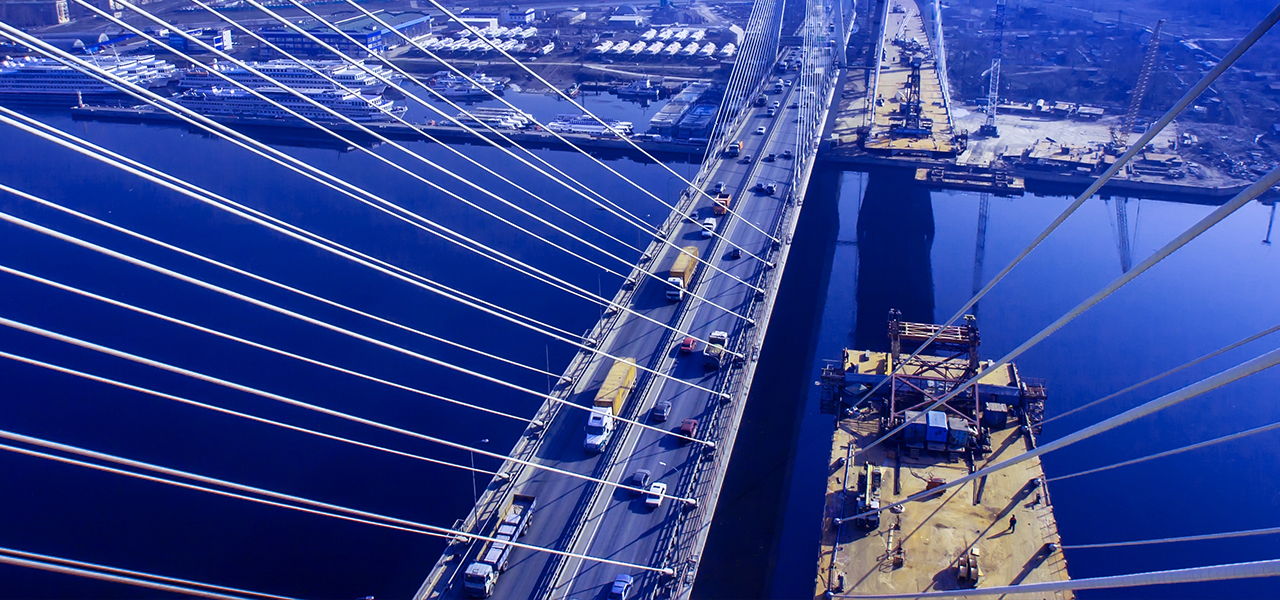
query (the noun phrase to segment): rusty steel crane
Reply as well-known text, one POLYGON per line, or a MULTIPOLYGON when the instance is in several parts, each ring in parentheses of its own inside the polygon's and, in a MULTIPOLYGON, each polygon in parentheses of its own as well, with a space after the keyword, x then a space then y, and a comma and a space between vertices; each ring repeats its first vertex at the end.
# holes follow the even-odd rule
POLYGON ((1127 145, 1128 137, 1136 121, 1138 112, 1144 98, 1149 88, 1160 42, 1160 36, 1165 20, 1161 18, 1151 30, 1151 36, 1136 83, 1132 91, 1128 109, 1118 126, 1113 126, 1110 130, 1112 147, 1118 152, 1123 152, 1127 145))

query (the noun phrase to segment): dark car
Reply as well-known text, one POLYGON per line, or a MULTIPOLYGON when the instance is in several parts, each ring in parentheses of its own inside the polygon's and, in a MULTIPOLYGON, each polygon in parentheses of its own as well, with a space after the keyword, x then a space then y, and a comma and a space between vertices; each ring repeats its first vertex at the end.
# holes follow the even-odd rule
POLYGON ((793 158, 793 154, 791 150, 784 150, 782 154, 782 158, 787 159, 791 159, 793 158))
POLYGON ((663 422, 667 420, 672 408, 671 402, 665 400, 661 400, 656 403, 651 412, 652 419, 656 422, 663 422))
POLYGON ((748 155, 744 155, 741 161, 744 164, 748 164, 752 162, 752 158, 751 155, 747 154, 748 155))
POLYGON ((685 354, 689 354, 695 352, 697 349, 697 339, 693 337, 685 337, 680 347, 680 353, 685 354))
POLYGON ((763 158, 764 161, 769 162, 774 162, 776 158, 776 154, 772 153, 769 154, 763 158))
POLYGON ((683 435, 689 437, 693 437, 696 433, 699 422, 697 419, 688 418, 683 420, 679 432, 683 435))
POLYGON ((651 471, 644 469, 638 469, 627 481, 627 485, 634 488, 647 489, 651 480, 651 471))
POLYGON ((625 600, 633 583, 632 576, 625 574, 619 574, 615 579, 607 596, 607 600, 625 600))

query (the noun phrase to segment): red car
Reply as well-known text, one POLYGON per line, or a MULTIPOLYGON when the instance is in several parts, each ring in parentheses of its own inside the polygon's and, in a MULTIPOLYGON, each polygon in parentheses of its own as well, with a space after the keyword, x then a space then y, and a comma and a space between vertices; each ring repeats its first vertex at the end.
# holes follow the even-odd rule
POLYGON ((693 337, 685 337, 680 347, 680 353, 685 354, 690 354, 696 351, 697 347, 697 340, 693 337))
POLYGON ((696 433, 699 422, 697 419, 688 418, 683 420, 680 429, 680 434, 689 437, 694 437, 696 433))

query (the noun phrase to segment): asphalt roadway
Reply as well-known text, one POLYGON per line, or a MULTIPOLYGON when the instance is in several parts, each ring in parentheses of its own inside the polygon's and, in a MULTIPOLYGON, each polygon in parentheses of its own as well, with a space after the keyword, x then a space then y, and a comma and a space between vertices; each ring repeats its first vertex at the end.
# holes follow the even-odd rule
MULTIPOLYGON (((795 151, 797 110, 789 108, 796 84, 766 95, 769 103, 780 102, 777 117, 767 117, 768 107, 751 107, 739 137, 753 162, 743 163, 740 158, 717 158, 708 186, 723 181, 733 197, 734 216, 717 217, 717 233, 744 249, 741 259, 729 258, 731 247, 717 237, 703 238, 701 225, 686 219, 672 240, 679 246, 697 246, 701 262, 694 293, 732 311, 746 311, 755 290, 706 266, 707 261, 745 281, 756 281, 764 265, 747 254, 763 254, 771 242, 767 235, 741 221, 746 220, 768 232, 789 192, 793 161, 779 158, 784 150, 795 151), (751 191, 757 181, 776 181, 778 188, 773 196, 751 191), (771 152, 780 156, 773 163, 760 160, 771 152), (755 134, 757 126, 766 128, 765 134, 755 134)), ((680 518, 684 505, 667 498, 658 509, 647 508, 640 494, 528 468, 513 491, 537 497, 537 507, 523 543, 660 568, 668 566, 656 563, 655 551, 665 520, 680 518)), ((682 472, 704 448, 658 431, 618 423, 603 455, 588 453, 583 449, 585 411, 563 409, 548 426, 533 461, 544 465, 590 475, 611 481, 623 481, 638 469, 650 469, 654 480, 668 483, 670 493, 677 493, 682 472)), ((496 582, 494 598, 604 599, 616 575, 626 572, 637 579, 630 596, 651 594, 664 575, 518 548, 511 553, 509 568, 496 582)), ((716 389, 721 372, 704 370, 701 352, 684 356, 677 353, 681 338, 649 320, 624 316, 602 347, 615 356, 636 358, 638 363, 702 387, 716 389)), ((666 300, 664 283, 645 277, 634 295, 631 308, 662 323, 671 324, 704 340, 715 330, 729 331, 732 343, 747 327, 743 318, 690 297, 677 304, 666 300)), ((642 396, 634 393, 623 408, 623 416, 676 431, 685 417, 704 421, 719 400, 704 391, 654 376, 642 396), (665 423, 653 423, 648 413, 658 400, 669 400, 674 407, 665 423)), ((581 385, 571 401, 588 407, 613 361, 595 360, 586 385, 581 385)), ((677 251, 666 245, 650 267, 664 279, 677 251)), ((712 216, 711 200, 704 197, 695 204, 699 221, 712 216)), ((464 597, 459 574, 443 596, 464 597)), ((797 80, 793 72, 783 78, 797 80)))

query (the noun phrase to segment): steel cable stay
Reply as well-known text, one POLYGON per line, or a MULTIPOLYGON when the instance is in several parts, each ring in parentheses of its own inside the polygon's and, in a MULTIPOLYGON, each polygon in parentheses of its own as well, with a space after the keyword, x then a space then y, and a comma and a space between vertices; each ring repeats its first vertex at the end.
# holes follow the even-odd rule
MULTIPOLYGON (((0 325, 41 337, 57 341, 124 360, 158 369, 229 389, 352 422, 461 450, 574 478, 642 493, 646 490, 512 457, 413 431, 280 395, 212 376, 58 333, 0 316, 0 325)), ((640 424, 618 417, 617 420, 635 424, 679 438, 709 446, 713 444, 640 424)), ((693 499, 668 496, 675 500, 689 504, 697 504, 693 499)))
MULTIPOLYGON (((492 476, 500 476, 499 472, 469 466, 400 451, 339 436, 305 428, 209 404, 94 374, 0 350, 0 357, 17 362, 135 392, 255 422, 382 452, 421 461, 492 476)), ((532 420, 494 411, 485 411, 526 423, 536 423, 532 420)))
MULTIPOLYGON (((127 263, 201 288, 312 325, 450 370, 510 389, 586 411, 591 409, 546 393, 539 392, 495 377, 367 336, 201 280, 183 274, 39 225, 0 212, 0 221, 7 222, 24 228, 127 263)), ((633 364, 635 367, 714 395, 722 393, 633 364)), ((631 420, 618 418, 622 421, 684 439, 708 445, 715 445, 709 442, 698 440, 631 420)), ((617 361, 622 359, 601 353, 617 361)))
MULTIPOLYGON (((44 128, 83 145, 118 157, 123 161, 138 165, 136 169, 76 145, 13 122, 0 114, 0 120, 90 157, 135 174, 148 180, 299 240, 316 246, 363 265, 406 281, 424 289, 572 345, 578 348, 613 357, 613 356, 572 340, 581 336, 493 304, 364 254, 310 232, 248 208, 177 178, 161 173, 157 176, 148 175, 153 169, 40 123, 44 128), (370 263, 377 263, 406 274, 419 281, 414 281, 370 263), (260 214, 261 219, 244 213, 260 214), (519 321, 515 318, 526 320, 535 325, 519 321), (278 223, 291 232, 271 223, 278 223), (563 336, 549 332, 554 330, 563 336), (353 258, 345 252, 360 258, 353 258), (420 281, 430 285, 423 286, 420 281), (146 169, 146 173, 137 169, 146 169)), ((51 203, 0 184, 0 189, 45 204, 51 203)), ((661 323, 662 327, 683 335, 706 341, 661 323)), ((652 322, 652 318, 644 314, 643 318, 652 322)), ((739 358, 739 353, 727 351, 739 358)), ((467 348, 455 342, 455 346, 467 348)))
MULTIPOLYGON (((440 232, 435 231, 420 224, 406 220, 403 216, 389 211, 384 207, 372 204, 365 200, 344 192, 345 194, 369 206, 396 218, 407 222, 416 227, 470 251, 535 279, 599 305, 608 307, 628 313, 684 336, 691 336, 686 332, 681 332, 644 314, 638 312, 633 309, 616 304, 610 299, 605 299, 578 286, 567 283, 558 283, 561 279, 480 243, 452 230, 420 217, 420 219, 460 239, 472 243, 475 247, 469 246, 440 232), (484 253, 480 250, 489 252, 510 262, 504 261, 484 253), (513 263, 519 267, 513 265, 508 263, 513 263)), ((218 198, 222 202, 234 205, 248 212, 252 212, 265 218, 301 232, 309 236, 324 240, 325 243, 338 246, 338 244, 297 227, 267 216, 263 213, 249 209, 197 186, 164 174, 165 178, 178 181, 187 186, 196 188, 209 196, 218 198)), ((417 279, 423 280, 469 299, 505 312, 515 314, 508 310, 470 296, 451 288, 396 267, 391 267, 404 272, 417 279)), ((577 334, 516 314, 519 318, 529 319, 541 326, 555 330, 565 335, 577 337, 577 334)), ((92 147, 93 145, 64 132, 53 130, 63 137, 71 139, 92 147)), ((707 303, 727 312, 731 311, 707 300, 707 303)), ((365 191, 364 193, 375 198, 380 202, 387 202, 365 191)), ((745 317, 734 313, 730 313, 741 319, 750 321, 745 317)), ((0 121, 12 123, 0 116, 0 121)), ((382 261, 371 259, 382 264, 387 264, 382 261)), ((196 198, 207 203, 206 199, 196 198)), ((0 28, 4 27, 4 23, 0 23, 0 28)), ((150 167, 139 167, 152 170, 150 167)), ((218 206, 226 211, 225 207, 218 206)), ((705 343, 707 341, 697 338, 705 343)), ((46 126, 45 129, 53 129, 46 126)))
MULTIPOLYGON (((455 67, 447 61, 428 50, 421 43, 406 36, 388 24, 375 14, 368 11, 363 7, 353 3, 352 5, 372 19, 387 27, 388 31, 393 31, 428 56, 432 58, 480 89, 483 89, 495 99, 514 110, 519 110, 506 99, 478 83, 470 76, 455 67)), ((560 133, 547 129, 536 117, 532 119, 534 123, 542 127, 544 131, 552 135, 562 142, 581 153, 619 177, 646 195, 657 200, 673 212, 675 212, 675 206, 666 202, 651 192, 615 170, 565 138, 560 133)), ((422 84, 420 80, 404 71, 399 67, 382 57, 377 53, 369 50, 362 44, 343 31, 301 4, 294 3, 295 6, 301 9, 345 38, 353 45, 366 51, 372 56, 377 57, 399 73, 403 74, 412 81, 429 90, 429 86, 422 84)), ((754 290, 759 291, 755 286, 733 275, 711 263, 707 263, 708 267, 742 284, 750 287, 754 290)), ((713 231, 713 236, 718 237, 731 246, 762 262, 766 262, 757 255, 713 231)), ((657 228, 652 228, 656 232, 655 237, 664 244, 677 249, 679 247, 662 236, 657 234, 663 233, 657 228)), ((315 39, 318 43, 324 44, 308 32, 302 33, 310 39, 315 39)), ((605 198, 588 187, 586 188, 602 198, 605 198)), ((270 13, 265 7, 258 7, 264 11, 270 13)), ((609 204, 617 205, 611 202, 609 204)), ((253 4, 253 0, 249 0, 253 4)))
POLYGON ((1145 456, 1120 462, 1105 466, 1086 470, 1046 479, 1048 481, 1058 481, 1101 472, 1145 462, 1227 442, 1274 430, 1280 429, 1280 422, 1275 422, 1270 424, 1257 427, 1220 437, 1145 456))
POLYGON ((863 399, 868 398, 896 373, 900 366, 911 361, 930 345, 946 327, 961 317, 982 298, 1083 204, 1096 193, 1178 115, 1193 102, 1246 51, 1251 47, 1280 20, 1280 5, 1277 5, 1207 73, 1153 124, 1103 173, 1002 269, 931 336, 904 361, 896 365, 893 372, 864 395, 863 399))
MULTIPOLYGON (((404 174, 533 238, 615 276, 626 278, 625 274, 615 271, 565 247, 461 196, 344 136, 332 129, 307 117, 250 87, 176 49, 162 41, 93 6, 84 0, 74 0, 99 15, 195 65, 199 65, 229 83, 314 128, 321 131, 404 174)), ((276 80, 268 75, 174 26, 125 0, 120 0, 121 5, 145 17, 161 27, 177 33, 191 44, 195 44, 283 90, 368 135, 390 146, 465 185, 575 240, 584 241, 579 237, 430 160, 337 111, 276 80)), ((453 235, 462 236, 414 212, 386 200, 381 200, 387 208, 399 214, 401 219, 410 222, 414 220, 449 232, 453 235)))
POLYGON ((1114 398, 1132 391, 1191 367, 1269 335, 1280 330, 1280 324, 1272 327, 1188 362, 1106 396, 1041 421, 1042 425, 1092 407, 1114 398))
MULTIPOLYGON (((997 370, 1133 280, 1273 186, 1280 183, 1280 166, 1277 166, 1260 179, 1201 219, 1134 267, 1082 302, 1036 334, 977 374, 963 382, 932 403, 915 417, 907 420, 867 446, 854 453, 855 457, 889 439, 926 414, 966 390, 978 381, 997 370)), ((1276 9, 1280 15, 1280 7, 1276 9)))
POLYGON ((175 480, 0 443, 0 450, 173 486, 316 515, 440 538, 470 538, 491 542, 500 542, 516 547, 653 572, 669 574, 672 570, 617 561, 480 535, 342 506, 196 474, 112 455, 11 432, 0 430, 0 438, 39 447, 205 484, 199 485, 175 480), (217 486, 237 491, 232 492, 207 486, 217 486), (254 494, 275 500, 271 500, 244 494, 254 494))
MULTIPOLYGON (((492 476, 499 476, 497 472, 418 455, 297 426, 197 401, 74 369, 3 351, 0 351, 0 357, 20 363, 143 394, 263 424, 390 454, 421 461, 492 476)), ((510 418, 526 422, 532 422, 528 419, 512 416, 510 418)))
MULTIPOLYGON (((37 225, 0 212, 0 219, 59 239, 142 267, 151 270, 209 289, 252 303, 262 306, 272 306, 269 310, 278 312, 284 310, 264 303, 197 279, 188 277, 152 264, 105 248, 42 226, 37 225)), ((489 310, 484 311, 500 318, 571 345, 579 349, 601 356, 619 360, 617 356, 593 347, 516 320, 489 310)), ((637 368, 663 378, 677 381, 683 384, 709 393, 713 395, 722 395, 724 394, 637 364, 637 368)), ((41 201, 36 197, 0 184, 0 190, 9 192, 22 197, 38 201, 41 201)), ((289 311, 284 311, 291 316, 295 316, 308 322, 328 328, 333 326, 326 323, 296 314, 289 311)), ((480 308, 472 304, 430 288, 423 288, 475 308, 480 308)), ((341 330, 348 335, 356 335, 361 339, 377 345, 384 345, 382 341, 341 330)), ((409 352, 401 348, 387 344, 387 348, 400 348, 396 351, 409 352)), ((730 355, 739 356, 739 354, 726 350, 730 355)), ((294 237, 290 232, 283 232, 294 237)), ((178 191, 189 192, 179 188, 178 191)), ((0 116, 0 122, 5 119, 0 116)), ((443 362, 441 366, 449 364, 443 362)), ((327 249, 324 245, 319 247, 327 249)), ((42 201, 42 205, 48 202, 42 201)))
MULTIPOLYGON (((40 122, 33 121, 48 133, 9 123, 57 144, 231 213, 235 215, 389 276, 504 319, 527 319, 541 327, 572 337, 582 337, 576 333, 531 319, 503 307, 426 278, 418 274, 364 253, 216 194, 205 192, 214 202, 183 187, 197 187, 184 181, 40 122), (64 139, 52 137, 49 132, 64 139)), ((347 196, 360 200, 349 188, 370 195, 366 191, 192 111, 109 73, 99 73, 88 63, 15 29, 0 20, 0 34, 36 49, 64 65, 85 73, 141 101, 166 111, 194 127, 200 128, 347 196)), ((0 186, 11 193, 23 194, 10 188, 0 186)))
MULTIPOLYGON (((704 152, 703 165, 712 161, 712 152, 721 147, 724 131, 729 128, 725 119, 728 114, 737 114, 736 110, 730 107, 736 105, 736 93, 739 83, 750 69, 746 60, 740 60, 735 62, 734 68, 727 83, 723 98, 714 121, 715 127, 704 152)), ((767 0, 756 0, 753 4, 747 23, 748 29, 744 29, 744 40, 747 32, 763 13, 763 7, 772 3, 767 0)), ((744 49, 739 49, 738 53, 740 57, 747 55, 744 49)))
POLYGON ((67 292, 160 320, 281 356, 404 391, 487 413, 531 424, 533 420, 447 397, 314 359, 183 320, 51 280, 2 265, 0 265, 0 272, 19 277, 67 292))
POLYGON ((1203 541, 1280 534, 1280 527, 1267 528, 1218 533, 1174 537, 1133 541, 1087 544, 1061 545, 1061 549, 1090 549, 1124 547, 1198 541, 1203 541))
POLYGON ((1280 364, 1280 349, 1276 349, 1245 362, 1088 427, 1082 428, 1061 438, 1043 444, 1034 449, 992 465, 985 466, 972 473, 928 490, 913 494, 904 499, 882 507, 854 515, 848 519, 860 518, 912 502, 921 501, 968 482, 1095 436, 1205 393, 1215 390, 1231 383, 1280 364))
MULTIPOLYGON (((534 160, 540 163, 564 179, 560 179, 513 152, 508 148, 481 134, 468 124, 445 112, 376 70, 369 68, 362 59, 356 59, 335 48, 267 8, 260 7, 263 12, 333 53, 341 59, 358 68, 443 118, 583 198, 650 235, 659 230, 606 197, 591 187, 579 181, 484 120, 476 118, 472 113, 446 96, 424 84, 416 77, 378 53, 370 53, 370 57, 376 59, 397 74, 417 84, 441 101, 534 160)), ((357 41, 353 44, 359 49, 368 50, 357 41)), ((569 144, 576 150, 586 153, 574 145, 569 144)), ((224 20, 229 18, 217 13, 224 20)))
POLYGON ((58 564, 66 561, 61 558, 57 561, 35 560, 21 557, 21 552, 0 548, 0 564, 4 564, 67 575, 163 591, 216 600, 249 600, 253 598, 288 598, 245 591, 240 591, 235 595, 204 589, 195 588, 188 585, 203 585, 209 588, 220 589, 214 586, 159 576, 93 565, 104 570, 98 571, 58 564), (180 585, 165 581, 185 581, 187 585, 180 585), (135 575, 131 576, 104 571, 126 572, 135 575), (148 577, 153 579, 145 579, 140 577, 148 577))
MULTIPOLYGON (((549 201, 498 172, 474 159, 454 147, 423 131, 387 107, 375 103, 367 97, 352 89, 300 58, 267 40, 257 33, 198 0, 190 0, 196 5, 254 39, 259 44, 304 68, 325 80, 336 88, 365 100, 370 105, 402 124, 416 131, 428 141, 438 145, 487 173, 542 203, 568 218, 635 252, 642 250, 549 201)), ((363 70, 383 83, 408 97, 408 91, 379 73, 343 54, 338 57, 363 70)), ((629 262, 577 236, 573 236, 589 247, 625 263, 629 262)), ((451 122, 479 138, 489 139, 455 118, 450 118, 451 122)), ((418 101, 446 118, 445 113, 428 103, 418 101)), ((464 110, 465 114, 483 125, 487 124, 464 110)), ((298 27, 286 19, 279 20, 292 27, 298 27)), ((578 191, 553 177, 553 181, 560 182, 572 191, 578 191)), ((525 162, 520 157, 510 154, 516 159, 525 162)), ((492 143, 496 147, 501 148, 500 144, 492 143)))
MULTIPOLYGON (((594 119, 620 139, 650 160, 656 163, 700 194, 713 201, 713 197, 704 190, 698 188, 691 182, 643 149, 627 136, 623 135, 602 119, 563 92, 497 45, 478 33, 474 26, 464 22, 456 15, 437 0, 427 0, 430 4, 471 33, 479 35, 479 39, 483 41, 506 58, 573 105, 577 109, 594 119)), ((773 243, 779 240, 750 221, 743 218, 730 208, 727 212, 761 233, 773 243)), ((372 14, 360 7, 352 0, 346 0, 348 4, 356 7, 367 14, 372 14)), ((660 200, 665 205, 673 210, 674 206, 660 200)), ((386 26, 383 20, 378 21, 386 26)))
POLYGON ((1238 579, 1280 576, 1280 559, 1254 562, 1238 563, 1162 571, 1061 581, 1032 583, 996 587, 922 592, 906 594, 878 594, 872 595, 850 594, 830 594, 829 598, 868 599, 895 599, 944 597, 951 598, 1092 589, 1103 589, 1238 579))
POLYGON ((291 597, 259 592, 237 588, 199 582, 137 571, 31 552, 4 547, 0 547, 0 555, 6 555, 23 559, 73 567, 81 569, 101 571, 101 572, 153 580, 159 582, 204 588, 214 591, 245 595, 272 600, 298 600, 291 597))
MULTIPOLYGON (((552 207, 563 214, 572 217, 573 220, 576 220, 594 230, 605 235, 605 236, 623 244, 629 248, 639 250, 639 248, 632 247, 619 239, 618 239, 611 234, 606 233, 592 225, 589 224, 585 221, 565 210, 564 210, 557 206, 534 193, 527 191, 527 189, 521 187, 517 184, 497 173, 496 173, 485 166, 480 164, 466 155, 459 151, 451 145, 446 145, 434 137, 427 133, 422 133, 423 136, 429 139, 429 141, 436 143, 443 146, 455 154, 462 157, 483 169, 489 173, 494 175, 505 182, 510 183, 518 189, 523 192, 529 193, 533 197, 542 202, 552 207)), ((242 28, 244 32, 251 36, 265 45, 285 56, 288 60, 292 60, 306 68, 317 75, 319 75, 331 83, 340 88, 340 89, 349 93, 356 93, 354 91, 340 83, 328 75, 306 63, 288 52, 283 50, 269 42, 258 36, 256 34, 245 29, 237 23, 214 10, 210 9, 205 6, 205 9, 215 14, 220 18, 226 20, 230 23, 242 28)), ((361 63, 352 63, 358 65, 366 70, 366 72, 376 76, 382 81, 395 88, 403 93, 407 96, 411 96, 412 94, 397 84, 384 78, 381 74, 374 72, 374 70, 368 69, 361 63)), ((604 253, 604 255, 610 257, 628 267, 632 267, 636 266, 630 261, 627 261, 626 259, 608 252, 605 252, 603 248, 599 248, 588 242, 582 241, 582 243, 587 244, 592 248, 596 249, 600 252, 604 253)), ((736 313, 714 302, 710 302, 709 299, 702 298, 690 292, 690 296, 694 296, 696 298, 701 299, 701 301, 706 302, 711 306, 715 307, 724 312, 731 313, 731 315, 736 315, 736 313)), ((659 281, 664 285, 666 285, 668 281, 663 280, 662 276, 655 274, 651 271, 640 269, 640 272, 649 278, 659 281)), ((454 120, 455 123, 475 134, 475 136, 485 139, 497 147, 502 148, 498 143, 492 141, 492 139, 487 138, 467 127, 468 126, 454 120)), ((383 113, 391 115, 400 122, 409 127, 413 127, 413 125, 405 120, 396 115, 392 114, 387 108, 388 107, 379 106, 379 110, 383 111, 383 113)), ((590 295, 597 299, 593 299, 593 301, 604 306, 616 306, 616 304, 612 304, 607 298, 600 297, 595 294, 590 295)), ((565 285, 572 285, 553 275, 545 274, 544 275, 556 280, 565 285)), ((280 19, 283 23, 287 23, 289 27, 297 28, 296 24, 291 23, 288 19, 280 19)), ((590 293, 589 290, 583 289, 580 287, 572 287, 583 293, 590 293)), ((419 100, 422 104, 429 106, 434 110, 438 110, 427 102, 419 100)), ((297 31, 303 32, 308 36, 312 36, 303 29, 299 28, 298 27, 297 31)), ((733 278, 743 284, 750 285, 745 281, 738 278, 733 278)), ((340 55, 345 60, 352 60, 346 55, 340 55)), ((676 247, 676 245, 668 242, 669 246, 676 247)), ((324 46, 324 42, 317 41, 317 42, 324 46)), ((502 149, 508 152, 507 147, 502 149)), ((480 122, 480 119, 475 119, 479 122, 480 122)), ((196 4, 200 4, 197 0, 196 4)), ((568 232, 560 232, 564 234, 568 232)), ((505 257, 507 255, 499 255, 505 257)), ((617 307, 621 310, 623 308, 617 307)), ((741 315, 739 319, 742 319, 741 315)))

